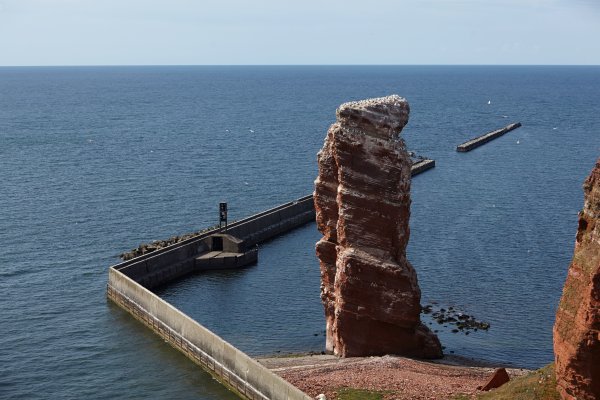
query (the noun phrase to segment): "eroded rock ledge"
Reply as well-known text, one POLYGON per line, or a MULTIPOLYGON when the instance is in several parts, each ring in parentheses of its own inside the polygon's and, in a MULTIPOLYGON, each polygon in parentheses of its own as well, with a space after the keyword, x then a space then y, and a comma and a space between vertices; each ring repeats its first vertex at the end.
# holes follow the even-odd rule
POLYGON ((329 129, 323 148, 318 154, 319 174, 316 181, 314 197, 318 228, 324 237, 315 245, 321 269, 321 297, 325 307, 327 350, 344 357, 351 356, 394 354, 425 358, 435 358, 443 356, 438 338, 420 322, 420 292, 415 271, 406 258, 406 247, 409 237, 411 162, 403 141, 399 136, 409 117, 409 106, 406 100, 396 95, 386 97, 342 104, 337 111, 337 120, 329 129))

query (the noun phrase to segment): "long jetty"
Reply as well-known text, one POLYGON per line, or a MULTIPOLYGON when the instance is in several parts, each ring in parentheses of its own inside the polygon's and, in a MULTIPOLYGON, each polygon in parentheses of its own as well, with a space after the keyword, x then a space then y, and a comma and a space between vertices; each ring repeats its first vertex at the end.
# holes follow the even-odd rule
MULTIPOLYGON (((217 228, 204 232, 198 236, 140 256, 110 267, 107 289, 107 297, 171 345, 211 374, 220 382, 237 394, 240 398, 250 400, 311 400, 309 396, 182 312, 151 290, 177 279, 183 279, 195 272, 214 268, 212 261, 203 258, 211 244, 209 239, 219 238, 224 251, 228 246, 241 244, 248 249, 266 240, 315 220, 314 204, 312 194, 259 213, 230 224, 226 229, 217 228)), ((239 264, 233 255, 222 260, 223 265, 228 262, 227 258, 232 258, 231 265, 239 264)))
POLYGON ((505 127, 485 134, 472 139, 468 141, 457 146, 457 152, 467 152, 472 150, 515 129, 519 128, 521 125, 520 121, 509 125, 505 127))

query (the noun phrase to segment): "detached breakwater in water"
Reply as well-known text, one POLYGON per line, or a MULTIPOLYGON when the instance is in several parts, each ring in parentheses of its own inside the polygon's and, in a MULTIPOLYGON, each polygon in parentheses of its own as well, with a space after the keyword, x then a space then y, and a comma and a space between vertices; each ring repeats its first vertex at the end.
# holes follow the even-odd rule
POLYGON ((521 127, 521 123, 517 122, 509 125, 503 128, 492 131, 483 135, 479 136, 457 146, 457 152, 466 152, 470 151, 503 135, 517 128, 521 127))

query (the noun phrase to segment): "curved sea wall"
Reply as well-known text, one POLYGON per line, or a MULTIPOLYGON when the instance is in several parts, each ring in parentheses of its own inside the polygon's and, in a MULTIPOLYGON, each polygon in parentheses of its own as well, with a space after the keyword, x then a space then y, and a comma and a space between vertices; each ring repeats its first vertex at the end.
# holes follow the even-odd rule
MULTIPOLYGON (((178 350, 212 374, 220 381, 245 399, 259 400, 309 400, 309 396, 212 332, 152 292, 149 288, 165 284, 175 279, 182 278, 197 270, 196 258, 205 248, 204 241, 211 235, 221 233, 219 228, 199 236, 110 267, 107 289, 107 297, 114 302, 152 330, 178 350)), ((241 239, 246 246, 251 246, 315 220, 312 196, 305 197, 252 216, 231 225, 227 228, 227 234, 241 239)))
MULTIPOLYGON (((197 259, 206 248, 206 242, 213 236, 223 236, 225 229, 215 228, 205 230, 163 248, 159 248, 110 267, 107 292, 109 298, 163 338, 193 361, 199 364, 246 399, 307 399, 306 395, 287 382, 278 377, 246 355, 153 293, 150 289, 184 277, 205 268, 197 259)), ((248 248, 310 222, 315 222, 315 209, 312 194, 231 223, 225 233, 239 239, 248 248)), ((412 165, 411 174, 416 175, 434 167, 434 161, 425 159, 412 165)))
POLYGON ((214 375, 223 383, 235 391, 243 398, 255 400, 308 400, 310 397, 257 362, 170 304, 119 271, 111 268, 109 274, 108 297, 160 336, 179 351, 214 375))

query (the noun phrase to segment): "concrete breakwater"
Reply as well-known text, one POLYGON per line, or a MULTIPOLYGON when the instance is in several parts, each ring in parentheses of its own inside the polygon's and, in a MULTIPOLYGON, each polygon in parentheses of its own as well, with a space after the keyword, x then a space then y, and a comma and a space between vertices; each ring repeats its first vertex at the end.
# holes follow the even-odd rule
MULTIPOLYGON (((196 270, 196 258, 205 253, 207 249, 206 242, 209 237, 226 232, 224 228, 216 228, 205 231, 199 235, 154 251, 139 256, 111 267, 120 271, 141 284, 145 287, 152 288, 182 277, 196 270)), ((243 248, 250 249, 257 244, 310 222, 314 221, 315 217, 312 195, 308 195, 294 201, 286 203, 235 222, 227 227, 226 233, 241 240, 243 248)))
POLYGON ((230 236, 230 244, 223 240, 223 251, 229 246, 248 249, 247 253, 252 257, 252 249, 258 243, 315 220, 313 201, 310 195, 251 216, 228 226, 227 235, 221 234, 221 229, 210 230, 198 236, 110 267, 107 289, 107 297, 147 326, 175 348, 205 369, 242 398, 255 400, 308 400, 310 397, 257 362, 149 290, 202 269, 219 267, 210 263, 215 261, 198 259, 207 254, 207 241, 217 237, 230 236))
MULTIPOLYGON (((256 245, 307 223, 315 222, 315 212, 312 194, 229 224, 226 230, 218 228, 208 229, 197 235, 144 254, 110 267, 107 290, 107 297, 132 315, 193 361, 200 365, 243 398, 252 399, 270 399, 307 400, 308 396, 224 340, 153 293, 150 289, 184 277, 194 272, 223 267, 225 263, 231 267, 244 265, 256 256, 256 245), (211 256, 215 238, 221 238, 221 251, 227 255, 219 260, 211 256)), ((413 163, 411 173, 414 176, 436 165, 433 160, 423 159, 413 163)))
POLYGON ((521 125, 520 121, 509 125, 505 127, 485 134, 472 139, 457 146, 457 152, 467 152, 472 150, 515 129, 519 128, 521 125))
MULTIPOLYGON (((193 233, 172 237, 168 239, 155 241, 146 244, 142 244, 138 247, 122 254, 120 256, 125 262, 134 259, 139 260, 149 257, 150 253, 154 254, 158 251, 162 252, 169 248, 173 248, 178 245, 195 242, 199 238, 204 238, 222 231, 217 227, 212 227, 193 233)), ((294 203, 302 202, 304 206, 310 207, 312 202, 312 195, 307 195, 293 202, 284 204, 240 221, 236 221, 228 226, 227 233, 234 234, 242 233, 250 231, 247 223, 251 219, 255 219, 266 213, 271 213, 280 209, 285 208, 294 203), (246 229, 241 229, 239 225, 244 225, 246 229)), ((435 167, 435 160, 424 158, 419 158, 412 161, 411 172, 411 176, 415 176, 435 167)), ((268 235, 284 233, 286 230, 280 232, 270 227, 268 235)), ((309 213, 309 209, 304 209, 303 212, 309 213)), ((264 234, 258 234, 254 240, 264 234)), ((128 263, 122 263, 121 265, 125 265, 128 263)))
POLYGON ((429 159, 420 159, 413 163, 411 167, 411 176, 415 176, 419 174, 435 167, 435 160, 429 159))

